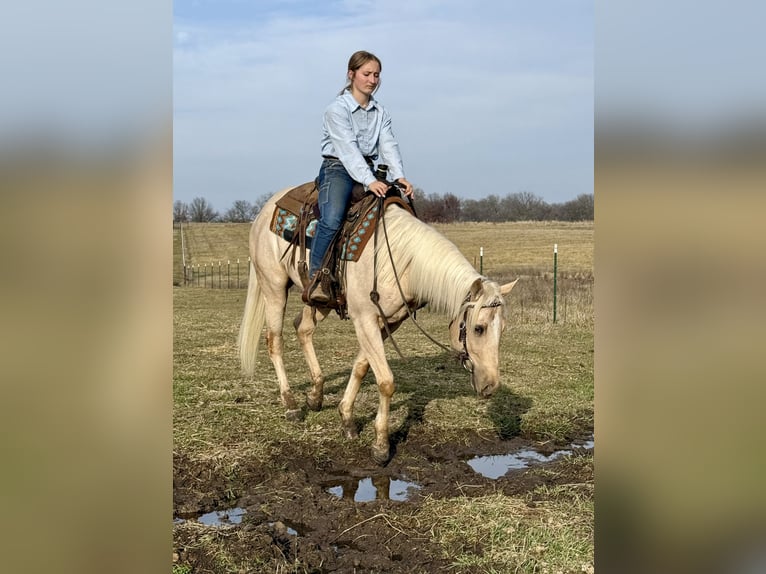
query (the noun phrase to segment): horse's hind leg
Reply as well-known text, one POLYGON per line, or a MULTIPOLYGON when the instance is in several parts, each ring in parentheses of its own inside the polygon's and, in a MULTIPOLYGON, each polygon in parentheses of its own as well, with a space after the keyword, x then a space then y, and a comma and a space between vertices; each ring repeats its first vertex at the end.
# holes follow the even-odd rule
POLYGON ((303 419, 303 410, 299 408, 289 385, 283 358, 283 324, 287 295, 287 280, 286 276, 279 282, 273 275, 271 283, 264 281, 262 288, 267 302, 265 311, 266 327, 266 337, 268 353, 275 370, 279 384, 281 400, 286 410, 285 416, 288 420, 297 421, 303 419))
POLYGON ((306 403, 311 410, 318 411, 322 409, 323 397, 324 376, 317 358, 313 342, 313 336, 317 324, 329 314, 330 308, 320 309, 308 306, 304 306, 300 314, 295 318, 294 323, 295 330, 310 372, 312 387, 307 394, 306 403))

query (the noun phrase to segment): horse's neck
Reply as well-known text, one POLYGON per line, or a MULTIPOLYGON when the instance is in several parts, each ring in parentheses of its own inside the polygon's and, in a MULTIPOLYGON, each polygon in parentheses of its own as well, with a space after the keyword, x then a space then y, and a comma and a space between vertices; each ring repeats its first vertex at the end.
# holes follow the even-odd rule
POLYGON ((445 244, 442 248, 443 257, 426 257, 427 266, 421 267, 426 273, 416 274, 421 284, 415 287, 419 293, 427 294, 429 302, 433 308, 448 315, 453 319, 459 312, 461 307, 469 292, 471 286, 477 278, 482 277, 467 260, 448 239, 440 236, 445 244))
MULTIPOLYGON (((379 260, 389 260, 387 251, 390 246, 394 259, 399 266, 397 273, 407 270, 409 287, 412 295, 418 302, 430 304, 432 309, 438 312, 443 312, 453 317, 457 314, 474 281, 481 276, 453 243, 439 232, 398 207, 393 207, 386 210, 385 216, 388 226, 385 240, 379 241, 378 249, 383 251, 379 260)), ((395 280, 389 264, 383 264, 380 269, 379 280, 386 285, 395 285, 395 280)))

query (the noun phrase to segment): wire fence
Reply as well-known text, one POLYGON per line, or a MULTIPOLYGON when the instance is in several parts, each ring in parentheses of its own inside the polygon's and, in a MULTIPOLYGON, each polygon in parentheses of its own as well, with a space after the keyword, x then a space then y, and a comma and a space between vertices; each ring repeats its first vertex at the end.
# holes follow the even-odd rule
POLYGON ((250 257, 245 261, 237 260, 233 262, 229 260, 194 265, 183 263, 183 285, 225 289, 247 288, 250 270, 250 257))
POLYGON ((246 288, 249 280, 250 266, 250 258, 224 259, 198 263, 194 263, 194 259, 189 252, 189 244, 187 240, 183 223, 174 222, 173 227, 178 233, 175 237, 178 260, 174 262, 173 283, 177 286, 196 286, 209 288, 232 289, 246 288))

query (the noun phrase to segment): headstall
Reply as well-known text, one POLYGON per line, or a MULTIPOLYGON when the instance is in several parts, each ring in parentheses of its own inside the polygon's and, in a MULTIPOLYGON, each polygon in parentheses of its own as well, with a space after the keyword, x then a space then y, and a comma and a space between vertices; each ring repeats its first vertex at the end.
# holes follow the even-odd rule
MULTIPOLYGON (((477 303, 470 301, 470 292, 462 304, 463 316, 459 326, 459 342, 463 344, 463 349, 458 354, 458 359, 462 365, 468 372, 473 373, 473 363, 467 348, 467 321, 469 309, 474 308, 477 303)), ((482 306, 479 308, 489 308, 500 307, 504 303, 499 299, 494 299, 493 301, 482 306)))

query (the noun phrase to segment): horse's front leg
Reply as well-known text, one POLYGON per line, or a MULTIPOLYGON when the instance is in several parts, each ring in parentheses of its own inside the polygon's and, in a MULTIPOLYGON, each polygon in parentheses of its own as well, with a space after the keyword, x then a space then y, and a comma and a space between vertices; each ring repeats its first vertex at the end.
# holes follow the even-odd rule
MULTIPOLYGON (((362 382, 369 370, 370 364, 365 355, 361 351, 355 361, 352 367, 351 374, 343 397, 338 406, 338 410, 342 420, 343 432, 347 438, 353 439, 358 437, 358 429, 356 424, 353 419, 353 407, 362 382)), ((400 320, 389 325, 388 330, 382 329, 380 333, 382 341, 386 339, 389 332, 393 333, 401 324, 400 320)))
POLYGON ((353 419, 353 407, 362 381, 369 369, 369 363, 364 355, 360 352, 352 366, 351 373, 345 392, 338 406, 338 410, 342 421, 343 432, 347 438, 353 439, 358 437, 358 430, 356 424, 353 419))
POLYGON ((361 348, 361 354, 365 356, 375 375, 379 391, 379 404, 375 422, 376 437, 372 449, 372 457, 377 463, 382 465, 388 462, 390 453, 389 436, 389 414, 391 399, 395 389, 393 374, 386 359, 381 329, 377 316, 371 316, 366 321, 360 320, 355 323, 355 327, 361 348))
POLYGON ((294 327, 306 361, 309 369, 313 388, 307 394, 306 403, 309 409, 316 411, 321 410, 323 402, 323 388, 325 380, 320 365, 318 361, 313 343, 313 336, 317 324, 329 315, 330 309, 319 309, 305 305, 294 321, 294 327))
POLYGON ((376 463, 383 465, 388 462, 390 454, 389 431, 389 414, 391 399, 395 389, 392 373, 386 364, 386 373, 381 376, 376 375, 379 391, 379 405, 375 421, 376 439, 372 448, 372 456, 376 463))

